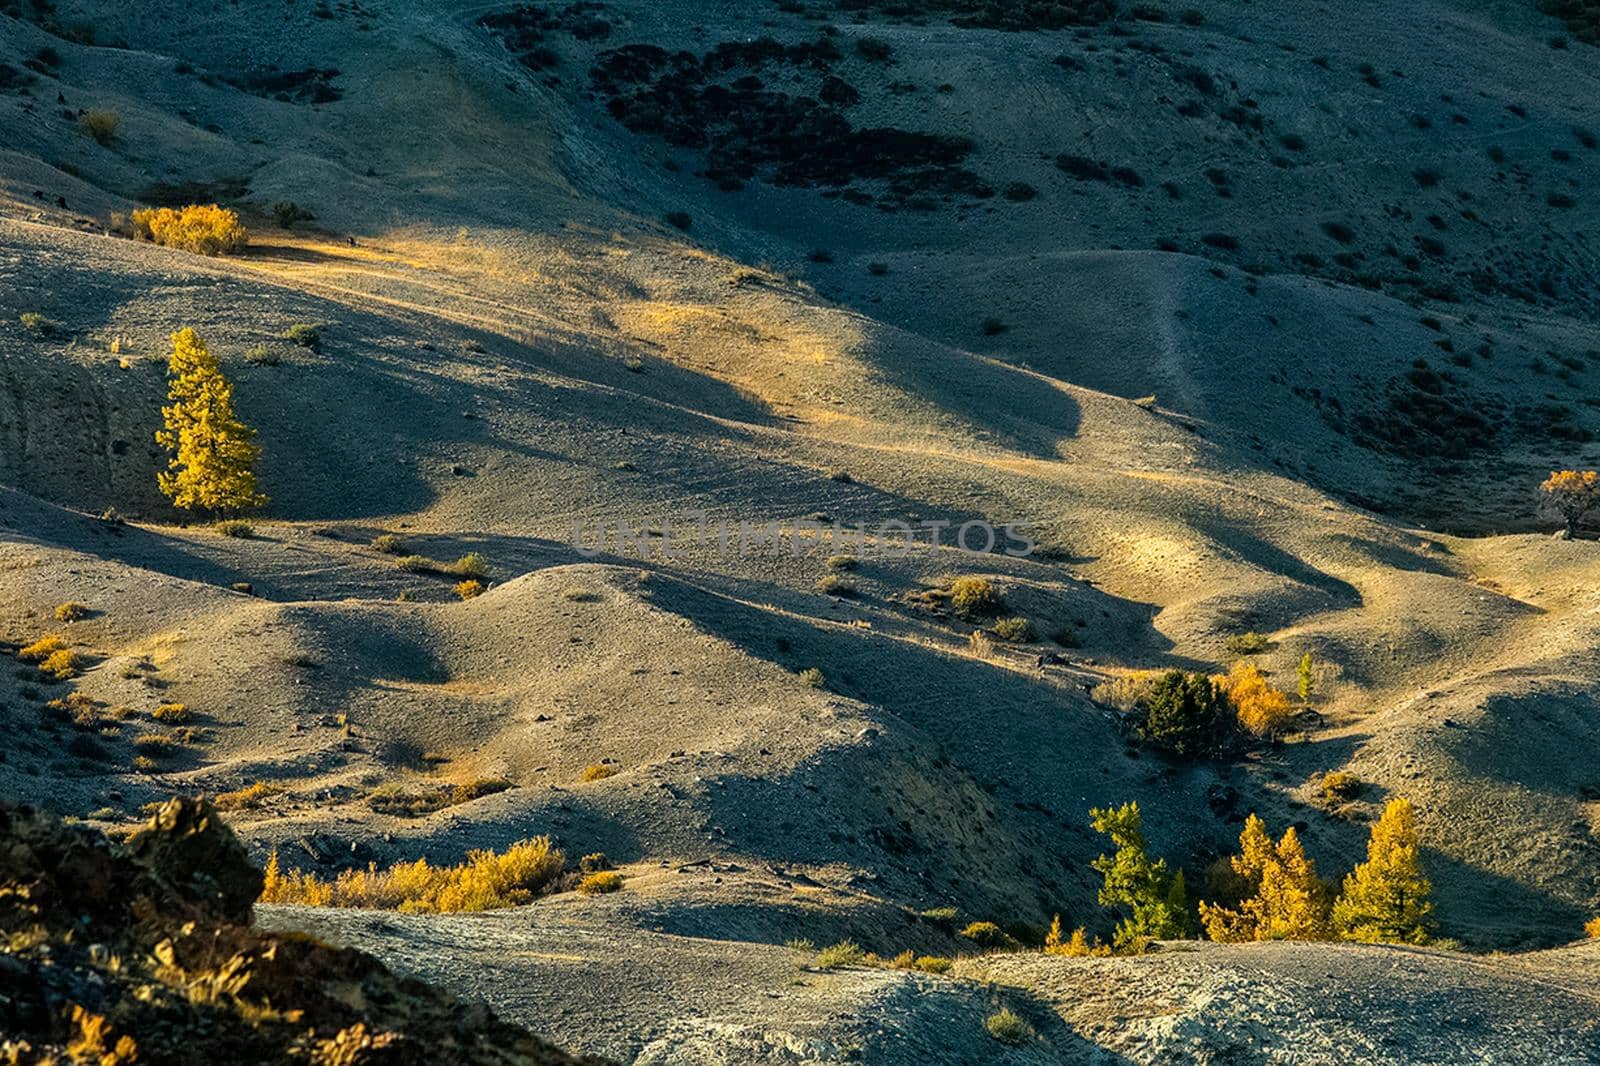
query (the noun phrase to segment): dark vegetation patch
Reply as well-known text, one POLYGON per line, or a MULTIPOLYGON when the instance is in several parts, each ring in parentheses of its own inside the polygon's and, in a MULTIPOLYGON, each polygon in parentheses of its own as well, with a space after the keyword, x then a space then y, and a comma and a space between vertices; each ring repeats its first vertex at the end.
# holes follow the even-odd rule
POLYGON ((140 194, 140 199, 148 204, 159 207, 180 207, 191 204, 240 202, 249 192, 249 179, 244 177, 223 177, 209 181, 183 181, 154 183, 146 187, 140 194))
POLYGON ((1543 13, 1554 16, 1562 20, 1573 37, 1588 44, 1600 45, 1600 0, 1539 0, 1539 8, 1543 13))
POLYGON ((600 53, 590 73, 594 89, 607 99, 607 111, 633 133, 659 138, 672 146, 704 152, 706 164, 700 175, 731 191, 754 179, 792 187, 822 187, 850 202, 931 209, 937 198, 989 198, 995 191, 962 163, 975 146, 968 139, 892 128, 858 128, 843 112, 860 94, 832 72, 845 56, 827 35, 810 42, 786 45, 771 38, 721 44, 699 57, 687 51, 671 52, 653 45, 633 44, 600 53), (852 187, 857 182, 882 183, 875 193, 852 187), (784 90, 767 84, 782 79, 784 90))
POLYGON ((547 44, 551 34, 563 33, 583 41, 603 40, 610 37, 614 26, 603 15, 605 5, 593 2, 577 2, 555 9, 537 5, 522 5, 507 11, 483 16, 478 23, 495 34, 523 65, 534 71, 541 71, 560 65, 560 56, 547 44))
POLYGON ((289 71, 281 71, 274 67, 266 67, 225 79, 237 88, 253 95, 285 102, 305 104, 323 104, 339 100, 342 93, 333 83, 340 73, 338 69, 310 67, 289 71))
POLYGON ((894 20, 921 22, 935 18, 944 19, 957 27, 1018 31, 1063 29, 1098 25, 1114 18, 1119 10, 1116 0, 837 0, 836 6, 839 11, 869 13, 894 20))

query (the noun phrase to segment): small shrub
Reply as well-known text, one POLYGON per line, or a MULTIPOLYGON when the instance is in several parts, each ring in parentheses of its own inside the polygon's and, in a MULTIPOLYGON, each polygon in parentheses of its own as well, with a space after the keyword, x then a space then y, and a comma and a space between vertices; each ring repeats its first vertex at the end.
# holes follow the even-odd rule
POLYGON ((957 577, 951 584, 949 590, 951 607, 959 614, 970 617, 995 615, 1004 607, 1004 598, 988 579, 974 576, 957 577))
POLYGON ((258 782, 237 790, 216 795, 213 802, 219 811, 229 811, 250 810, 259 808, 265 799, 282 792, 281 787, 263 782, 258 782))
POLYGON ((376 813, 404 818, 417 818, 441 810, 450 805, 450 796, 448 792, 438 789, 415 791, 396 785, 387 785, 368 794, 366 800, 368 807, 376 813))
POLYGON ((457 784, 452 790, 450 796, 451 804, 462 804, 491 795, 502 793, 514 787, 512 782, 503 778, 480 778, 467 783, 457 784))
POLYGON ((806 954, 813 954, 816 950, 814 942, 806 938, 795 938, 786 941, 785 947, 795 951, 802 952, 806 954))
POLYGON ((1588 937, 1600 939, 1600 915, 1585 922, 1584 931, 1588 937))
POLYGON ((400 569, 407 572, 420 574, 427 573, 439 573, 444 569, 443 564, 426 556, 418 555, 405 555, 397 558, 395 564, 400 569))
POLYGON ((488 564, 485 557, 477 553, 467 553, 456 560, 450 567, 450 573, 458 577, 464 578, 483 579, 488 576, 488 564))
POLYGON ((1364 783, 1355 775, 1342 771, 1333 771, 1324 775, 1321 781, 1319 791, 1325 805, 1335 806, 1358 799, 1364 790, 1364 783))
POLYGON ((19 323, 31 331, 43 335, 50 335, 56 333, 61 325, 40 312, 24 312, 19 315, 19 323))
POLYGON ((1003 640, 1011 642, 1026 643, 1034 641, 1036 637, 1035 629, 1031 621, 1026 617, 1019 616, 998 620, 993 627, 995 634, 1003 640))
POLYGON ((943 907, 929 908, 918 912, 918 918, 945 929, 952 929, 960 915, 956 907, 943 907))
POLYGON ((619 772, 619 767, 608 763, 597 763, 586 766, 581 772, 579 776, 580 781, 587 782, 597 781, 613 776, 619 772))
POLYGON ((177 209, 163 207, 137 210, 131 214, 134 236, 161 245, 208 256, 238 253, 247 246, 249 237, 236 212, 214 204, 206 205, 190 205, 177 209))
POLYGON ((115 142, 120 124, 120 116, 115 110, 105 109, 88 109, 78 119, 78 127, 83 134, 90 137, 102 146, 109 146, 115 142))
POLYGON ((988 948, 1002 947, 1012 942, 1010 937, 993 921, 974 921, 961 930, 960 935, 973 941, 981 947, 988 948))
POLYGON ((846 555, 836 555, 828 558, 826 564, 829 569, 839 571, 853 571, 858 567, 859 561, 856 556, 846 555))
POLYGON ((71 623, 89 618, 93 613, 89 607, 80 603, 69 601, 57 605, 54 611, 55 618, 64 623, 71 623))
POLYGON ((381 553, 395 555, 406 555, 406 547, 403 541, 394 534, 381 534, 373 539, 371 543, 372 548, 381 553))
POLYGON ((23 647, 17 654, 19 660, 26 663, 41 663, 51 655, 67 647, 64 638, 58 634, 47 634, 36 641, 23 647))
POLYGON ((281 365, 282 360, 278 353, 263 345, 258 345, 246 350, 244 354, 245 361, 252 365, 265 366, 276 366, 281 365))
POLYGON ((820 969, 832 969, 845 966, 859 966, 865 963, 866 957, 862 948, 855 941, 845 940, 823 949, 816 957, 815 966, 820 969))
POLYGON ((986 1018, 985 1027, 990 1036, 999 1042, 1012 1046, 1020 1046, 1031 1042, 1035 1036, 1034 1028, 1019 1016, 1009 1009, 1002 1010, 986 1018))
POLYGON ((612 869, 612 864, 604 852, 596 852, 585 855, 581 858, 579 866, 581 872, 587 874, 604 871, 612 869))
POLYGON ((614 871, 600 871, 586 875, 580 882, 577 889, 580 893, 588 895, 613 893, 620 890, 624 881, 622 873, 614 871))
POLYGON ((892 52, 891 46, 887 42, 875 37, 862 37, 857 42, 857 51, 862 57, 870 62, 886 62, 891 58, 892 52))
POLYGON ((185 704, 174 702, 160 704, 151 712, 151 716, 154 720, 166 723, 179 724, 189 721, 193 716, 185 704))
POLYGON ((1270 639, 1264 635, 1254 631, 1250 631, 1242 634, 1238 634, 1228 637, 1225 642, 1225 648, 1229 653, 1237 655, 1256 655, 1267 651, 1273 646, 1270 639))
POLYGON ((289 327, 282 335, 282 339, 300 347, 320 352, 321 334, 318 326, 306 323, 297 323, 289 327))
POLYGON ((154 773, 159 769, 159 765, 156 760, 146 755, 139 755, 134 758, 133 763, 134 768, 139 772, 144 773, 154 773))
POLYGON ((255 533, 255 527, 248 522, 237 519, 220 521, 214 527, 217 533, 225 537, 240 539, 251 539, 255 533))
POLYGON ((687 232, 692 228, 692 218, 688 212, 680 211, 671 211, 664 216, 667 223, 677 229, 687 232))
POLYGON ((976 630, 969 635, 968 642, 968 649, 971 654, 978 658, 987 660, 993 658, 996 653, 996 645, 993 638, 986 632, 982 630, 976 630))
POLYGON ((181 739, 173 734, 145 734, 134 738, 133 747, 142 755, 155 759, 169 759, 179 754, 185 746, 181 739))
POLYGON ((858 591, 854 583, 848 579, 837 574, 827 574, 818 581, 816 587, 820 593, 839 598, 853 598, 858 595, 858 591))
POLYGON ((800 672, 798 676, 802 683, 811 688, 820 689, 824 687, 825 679, 823 671, 816 667, 810 667, 800 672))
POLYGON ((56 681, 63 681, 76 676, 83 665, 82 657, 69 649, 63 648, 52 653, 39 663, 39 672, 56 681))
POLYGON ((952 960, 946 957, 938 956, 917 956, 912 964, 912 968, 922 972, 934 974, 943 974, 949 971, 952 966, 952 960))
POLYGON ((483 583, 475 579, 467 579, 457 583, 454 587, 454 591, 460 599, 464 601, 474 599, 481 595, 485 590, 483 583))
POLYGON ((980 332, 987 337, 997 336, 1008 331, 1009 327, 1004 321, 993 317, 989 317, 982 320, 980 324, 980 332))

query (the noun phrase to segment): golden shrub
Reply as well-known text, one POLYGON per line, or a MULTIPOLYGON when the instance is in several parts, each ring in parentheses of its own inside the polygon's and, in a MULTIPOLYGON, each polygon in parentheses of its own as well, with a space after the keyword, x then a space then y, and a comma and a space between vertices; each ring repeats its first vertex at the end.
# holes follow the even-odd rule
POLYGON ((39 670, 57 680, 66 680, 76 676, 83 664, 82 657, 69 649, 64 648, 53 652, 39 664, 39 670))
POLYGON ((974 576, 957 577, 951 584, 949 591, 951 608, 963 615, 990 615, 998 613, 1004 606, 1004 598, 991 581, 985 578, 974 576))
POLYGON ((258 808, 267 797, 283 792, 281 787, 263 782, 257 782, 240 789, 219 794, 214 799, 214 806, 221 811, 232 811, 258 808))
POLYGON ((237 253, 248 245, 248 231, 241 223, 236 212, 214 204, 185 206, 181 209, 163 208, 140 209, 133 212, 131 218, 135 236, 165 246, 209 256, 237 253))
POLYGON ((597 763, 586 766, 580 773, 580 781, 589 782, 605 779, 619 772, 619 768, 615 765, 604 763, 597 763))
POLYGON ((330 881, 309 872, 283 871, 275 851, 268 861, 261 902, 392 910, 415 913, 479 911, 522 905, 551 890, 562 873, 566 858, 545 836, 521 841, 498 853, 491 850, 471 850, 462 864, 444 867, 431 866, 425 858, 380 869, 373 865, 364 870, 346 870, 330 881))
POLYGON ((623 875, 616 871, 598 871, 583 877, 578 886, 578 892, 588 895, 613 893, 620 890, 623 884, 623 875))
POLYGON ((90 608, 80 603, 69 601, 58 605, 54 610, 54 614, 57 620, 66 623, 78 621, 88 618, 92 613, 90 608))
POLYGON ((1046 937, 1044 950, 1046 954, 1073 957, 1104 957, 1112 954, 1111 947, 1102 943, 1097 936, 1091 943, 1083 927, 1076 927, 1069 936, 1063 940, 1060 916, 1056 915, 1053 919, 1050 929, 1046 937))
POLYGON ((151 713, 151 717, 157 721, 168 722, 176 724, 188 721, 192 716, 187 706, 181 703, 173 702, 160 704, 151 713))
POLYGON ((41 663, 57 652, 67 647, 64 637, 58 634, 47 634, 36 641, 22 648, 18 653, 18 657, 22 662, 31 663, 41 663))
POLYGON ((1600 915, 1585 923, 1584 929, 1587 937, 1600 939, 1600 915))
POLYGON ((1214 678, 1234 706, 1239 724, 1255 736, 1270 736, 1280 731, 1294 714, 1288 695, 1270 684, 1261 670, 1249 661, 1239 661, 1228 674, 1214 678))
POLYGON ((464 601, 473 599, 481 595, 485 590, 483 583, 475 579, 467 579, 456 583, 454 590, 460 599, 464 601))

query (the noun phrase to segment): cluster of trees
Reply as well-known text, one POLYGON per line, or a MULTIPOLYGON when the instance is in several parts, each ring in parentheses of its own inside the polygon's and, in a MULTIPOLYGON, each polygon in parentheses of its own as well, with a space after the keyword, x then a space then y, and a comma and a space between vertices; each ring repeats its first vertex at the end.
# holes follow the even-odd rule
MULTIPOLYGON (((1371 831, 1366 859, 1345 876, 1338 890, 1319 876, 1292 826, 1275 842, 1258 816, 1250 815, 1240 836, 1240 852, 1229 860, 1227 877, 1212 885, 1218 900, 1198 903, 1199 927, 1213 941, 1334 940, 1420 944, 1430 940, 1435 925, 1430 883, 1421 870, 1413 808, 1407 799, 1392 799, 1371 831)), ((1183 872, 1149 855, 1136 802, 1116 808, 1091 810, 1091 825, 1109 837, 1114 849, 1092 863, 1103 879, 1098 901, 1121 915, 1109 946, 1090 940, 1081 926, 1064 939, 1058 915, 1046 940, 1046 951, 1054 954, 1091 955, 1141 951, 1150 940, 1186 938, 1194 929, 1183 872)))
MULTIPOLYGON (((1190 759, 1220 756, 1234 748, 1242 733, 1264 738, 1283 732, 1298 710, 1287 693, 1273 686, 1259 667, 1247 660, 1239 660, 1227 674, 1211 676, 1174 670, 1161 674, 1138 686, 1126 704, 1143 714, 1136 731, 1143 741, 1176 757, 1190 759)), ((1308 652, 1299 663, 1299 687, 1302 703, 1310 698, 1313 664, 1308 652)))
POLYGON ((1554 472, 1539 486, 1547 500, 1565 522, 1564 536, 1569 539, 1576 533, 1578 525, 1590 514, 1600 509, 1600 472, 1594 471, 1563 470, 1554 472))

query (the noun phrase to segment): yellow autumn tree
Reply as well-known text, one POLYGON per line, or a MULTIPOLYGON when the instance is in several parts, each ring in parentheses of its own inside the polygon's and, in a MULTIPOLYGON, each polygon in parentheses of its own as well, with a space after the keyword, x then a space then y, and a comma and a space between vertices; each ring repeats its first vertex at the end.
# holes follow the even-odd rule
POLYGON ((1215 679, 1234 707, 1239 725, 1255 736, 1270 736, 1282 730, 1293 714, 1288 695, 1270 684, 1263 672, 1251 662, 1241 659, 1228 673, 1215 679))
POLYGON ((1326 939, 1328 931, 1328 888, 1317 875, 1314 862, 1306 856, 1294 827, 1288 828, 1279 842, 1274 844, 1262 820, 1253 813, 1247 820, 1240 837, 1240 853, 1229 863, 1249 894, 1235 909, 1201 902, 1200 915, 1208 937, 1215 941, 1234 942, 1287 939, 1302 940, 1326 939))
POLYGON ((1426 943, 1430 938, 1434 922, 1430 883, 1422 873, 1419 860, 1419 842, 1412 805, 1402 797, 1391 800, 1370 833, 1367 859, 1345 878, 1341 894, 1332 909, 1332 924, 1339 939, 1367 942, 1426 943))
POLYGON ((1086 934, 1086 930, 1081 926, 1074 929, 1069 937, 1064 938, 1060 915, 1055 915, 1046 937, 1044 950, 1046 954, 1074 957, 1104 957, 1112 954, 1112 948, 1108 945, 1102 944, 1097 936, 1091 943, 1086 934))
POLYGON ((262 451, 255 441, 256 431, 238 420, 233 409, 233 387, 200 336, 190 327, 171 335, 174 347, 169 362, 169 405, 162 408, 164 428, 156 433, 156 442, 170 453, 169 470, 157 475, 160 489, 178 508, 208 513, 213 516, 234 514, 264 505, 269 499, 259 492, 253 468, 262 451))
POLYGON ((1549 478, 1540 485, 1541 490, 1561 516, 1565 524, 1565 536, 1569 539, 1573 536, 1579 523, 1592 511, 1600 509, 1600 474, 1593 470, 1585 471, 1565 470, 1552 472, 1549 478))

